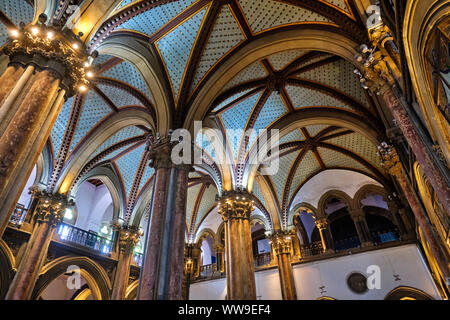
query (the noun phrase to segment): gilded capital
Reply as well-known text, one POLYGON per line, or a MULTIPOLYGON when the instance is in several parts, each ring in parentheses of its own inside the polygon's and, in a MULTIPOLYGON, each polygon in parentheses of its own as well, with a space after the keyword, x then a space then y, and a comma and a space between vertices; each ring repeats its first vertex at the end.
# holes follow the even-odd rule
POLYGON ((253 201, 249 193, 243 192, 232 192, 223 195, 219 200, 219 213, 222 217, 225 222, 231 219, 250 219, 250 216, 254 208, 253 201))
POLYGON ((380 157, 382 165, 389 173, 391 175, 397 177, 403 177, 404 173, 403 168, 397 153, 395 149, 392 145, 388 145, 386 142, 382 142, 378 148, 378 156, 380 157))
POLYGON ((119 236, 119 250, 122 252, 131 253, 134 249, 143 233, 139 228, 133 227, 123 227, 118 230, 119 236))
POLYGON ((285 232, 279 231, 274 233, 270 236, 270 238, 271 244, 274 251, 277 256, 281 254, 291 254, 292 250, 292 238, 293 234, 290 232, 285 232))
POLYGON ((356 60, 361 63, 361 70, 355 70, 355 73, 359 75, 361 83, 364 89, 372 89, 376 94, 381 95, 395 83, 395 79, 402 76, 393 60, 398 60, 398 50, 393 43, 393 38, 388 28, 384 25, 381 25, 369 31, 369 36, 371 41, 370 44, 363 44, 358 49, 360 53, 356 55, 356 60), (389 55, 395 55, 392 57, 389 55))
POLYGON ((325 218, 321 218, 323 219, 319 219, 315 220, 315 223, 317 227, 319 230, 323 230, 327 228, 328 224, 328 220, 325 218))
POLYGON ((68 200, 67 196, 59 194, 54 194, 44 191, 37 189, 33 189, 32 192, 33 197, 39 199, 33 219, 37 222, 42 223, 46 223, 54 227, 55 227, 63 220, 66 208, 74 204, 72 200, 68 200))
POLYGON ((77 90, 86 90, 89 83, 88 79, 92 73, 86 48, 76 35, 69 30, 60 30, 59 28, 42 24, 24 26, 19 30, 14 30, 9 40, 3 48, 3 52, 10 57, 11 64, 34 65, 39 69, 50 70, 62 80, 62 85, 68 93, 68 97, 74 95, 77 90))

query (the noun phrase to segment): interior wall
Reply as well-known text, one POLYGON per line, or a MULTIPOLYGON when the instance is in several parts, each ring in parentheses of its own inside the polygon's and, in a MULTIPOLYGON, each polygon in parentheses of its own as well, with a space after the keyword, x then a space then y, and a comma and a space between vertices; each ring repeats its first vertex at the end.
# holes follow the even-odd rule
POLYGON ((87 231, 91 230, 97 232, 100 230, 102 222, 110 222, 113 217, 113 202, 108 189, 104 184, 97 187, 88 182, 84 182, 79 188, 75 197, 77 210, 78 214, 75 226, 87 231))
MULTIPOLYGON (((324 296, 331 297, 339 300, 343 299, 360 300, 382 300, 392 290, 400 286, 409 286, 423 291, 435 299, 440 299, 440 297, 418 247, 414 243, 401 246, 372 251, 314 262, 299 264, 293 266, 294 279, 296 284, 297 296, 299 300, 314 300, 324 296), (378 265, 380 269, 380 289, 372 289, 362 294, 352 293, 347 284, 347 276, 356 271, 368 276, 373 272, 367 270, 368 266, 378 265)), ((264 300, 281 299, 281 291, 278 272, 276 268, 255 273, 257 292, 257 299, 264 300)), ((226 293, 226 278, 216 280, 194 283, 190 287, 190 300, 224 300, 226 293)))
POLYGON ((326 170, 318 174, 304 184, 295 196, 292 202, 291 209, 297 204, 300 203, 305 202, 310 204, 317 208, 320 197, 327 192, 331 190, 340 190, 344 192, 352 198, 361 187, 368 184, 373 184, 381 187, 383 186, 371 178, 360 173, 348 170, 336 169, 332 169, 330 170, 326 170), (350 180, 353 183, 349 183, 350 180))

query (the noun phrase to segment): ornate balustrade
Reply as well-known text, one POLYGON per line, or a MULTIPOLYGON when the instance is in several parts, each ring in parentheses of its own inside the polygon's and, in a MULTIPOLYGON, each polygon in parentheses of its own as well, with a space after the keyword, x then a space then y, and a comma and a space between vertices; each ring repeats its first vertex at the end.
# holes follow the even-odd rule
POLYGON ((211 276, 215 273, 217 272, 217 265, 218 264, 214 263, 212 264, 211 264, 200 266, 200 276, 203 277, 207 277, 211 276))
POLYGON ((307 245, 301 246, 300 250, 301 252, 301 257, 307 257, 319 255, 323 254, 323 247, 321 242, 319 241, 317 242, 312 242, 311 244, 307 245))
POLYGON ((100 252, 103 254, 109 255, 112 250, 112 241, 108 239, 98 235, 92 232, 83 230, 79 228, 63 223, 61 223, 57 229, 57 233, 62 241, 69 242, 84 246, 100 252))

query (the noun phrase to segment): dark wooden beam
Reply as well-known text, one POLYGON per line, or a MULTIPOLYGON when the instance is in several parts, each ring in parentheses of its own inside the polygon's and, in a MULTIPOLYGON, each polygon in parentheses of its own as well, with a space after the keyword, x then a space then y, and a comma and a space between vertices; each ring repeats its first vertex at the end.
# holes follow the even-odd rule
POLYGON ((249 25, 241 8, 237 1, 238 0, 233 0, 229 4, 233 13, 237 20, 246 38, 248 39, 252 38, 253 35, 249 25))
POLYGON ((186 71, 180 90, 179 98, 177 104, 177 115, 174 120, 181 126, 183 121, 181 120, 185 114, 185 106, 189 96, 190 89, 193 84, 193 80, 204 49, 219 13, 222 4, 218 2, 214 1, 208 11, 204 20, 204 23, 199 31, 199 35, 194 45, 190 60, 188 61, 186 71))

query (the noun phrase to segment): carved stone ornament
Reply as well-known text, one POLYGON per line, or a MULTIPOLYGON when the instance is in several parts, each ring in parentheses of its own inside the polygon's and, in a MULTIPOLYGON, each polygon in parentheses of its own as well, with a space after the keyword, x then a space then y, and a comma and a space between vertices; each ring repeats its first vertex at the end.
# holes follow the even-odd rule
POLYGON ((249 219, 252 212, 254 208, 252 199, 250 194, 246 192, 233 192, 225 194, 219 200, 219 213, 222 217, 225 222, 231 219, 249 219))
POLYGON ((54 227, 56 226, 63 220, 66 208, 74 205, 73 200, 68 200, 67 196, 59 194, 54 194, 36 189, 33 189, 32 192, 33 197, 39 199, 33 218, 35 222, 42 223, 47 223, 54 227))
POLYGON ((136 227, 128 226, 130 227, 123 227, 118 230, 119 234, 119 250, 122 252, 126 252, 130 253, 132 252, 139 241, 140 238, 143 234, 142 230, 136 227))
POLYGON ((316 225, 319 230, 323 230, 327 228, 328 224, 328 220, 325 218, 321 219, 317 219, 315 222, 316 225))
POLYGON ((404 174, 403 172, 403 168, 397 153, 395 149, 392 145, 387 144, 386 142, 382 142, 378 148, 378 156, 380 157, 382 166, 393 176, 400 177, 404 174))
POLYGON ((276 255, 285 254, 291 254, 292 250, 292 239, 293 233, 291 232, 282 231, 278 231, 274 233, 269 237, 272 243, 272 248, 273 248, 276 255))
POLYGON ((45 69, 50 70, 59 77, 67 88, 69 97, 82 85, 88 86, 87 74, 86 70, 88 62, 88 57, 84 50, 84 46, 79 42, 75 36, 68 31, 62 32, 57 29, 49 27, 36 25, 29 25, 17 32, 15 37, 9 39, 2 51, 10 57, 11 63, 17 63, 25 65, 32 63, 41 69, 45 69), (52 37, 47 36, 51 33, 52 37))

